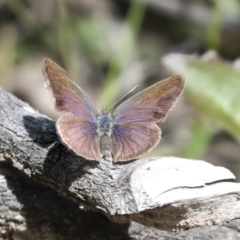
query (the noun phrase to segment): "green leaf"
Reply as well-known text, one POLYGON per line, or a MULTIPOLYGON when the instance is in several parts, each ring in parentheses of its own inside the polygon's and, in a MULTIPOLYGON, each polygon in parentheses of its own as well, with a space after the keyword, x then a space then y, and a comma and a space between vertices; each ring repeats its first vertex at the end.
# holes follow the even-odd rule
POLYGON ((215 57, 210 59, 204 58, 200 58, 196 56, 190 56, 179 54, 169 54, 164 57, 163 62, 167 69, 174 73, 183 75, 186 79, 185 95, 190 104, 201 114, 207 116, 216 123, 229 132, 239 140, 240 140, 240 100, 239 102, 240 94, 240 71, 234 68, 232 64, 215 57))
POLYGON ((213 133, 209 130, 208 126, 205 125, 205 123, 196 119, 192 122, 191 131, 191 136, 188 142, 188 144, 186 148, 182 149, 182 150, 179 155, 185 158, 191 158, 193 159, 201 157, 207 151, 212 134, 213 133))

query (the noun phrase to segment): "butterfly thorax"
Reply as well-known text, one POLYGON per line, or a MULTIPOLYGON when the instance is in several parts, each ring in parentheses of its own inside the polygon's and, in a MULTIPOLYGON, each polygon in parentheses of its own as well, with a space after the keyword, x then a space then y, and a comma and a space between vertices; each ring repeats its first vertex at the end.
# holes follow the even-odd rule
POLYGON ((113 120, 110 114, 111 113, 104 113, 97 116, 97 128, 98 136, 100 137, 104 135, 108 135, 110 138, 112 134, 113 124, 113 120))

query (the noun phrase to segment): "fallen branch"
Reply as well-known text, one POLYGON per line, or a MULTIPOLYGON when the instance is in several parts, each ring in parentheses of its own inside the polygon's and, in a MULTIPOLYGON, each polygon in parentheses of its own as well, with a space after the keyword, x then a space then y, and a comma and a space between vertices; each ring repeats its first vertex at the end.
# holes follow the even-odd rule
POLYGON ((150 228, 133 222, 123 224, 111 222, 100 213, 80 210, 77 204, 72 201, 60 196, 54 191, 34 181, 18 170, 5 163, 0 163, 0 194, 1 198, 0 205, 0 239, 32 239, 36 240, 51 239, 65 240, 66 239, 76 240, 81 239, 96 239, 100 240, 111 239, 125 240, 127 239, 138 240, 149 239, 153 240, 164 239, 177 239, 182 240, 193 239, 200 239, 204 240, 215 239, 222 240, 229 239, 236 240, 240 238, 239 227, 240 220, 234 220, 228 223, 223 223, 223 226, 208 226, 191 229, 187 231, 175 233, 158 230, 154 228, 150 228))
POLYGON ((0 145, 1 160, 9 162, 16 168, 31 178, 52 188, 63 196, 76 202, 81 209, 99 211, 103 213, 112 220, 120 222, 126 222, 130 219, 142 224, 170 231, 175 231, 181 229, 187 229, 199 226, 218 224, 240 217, 240 204, 238 200, 240 193, 240 184, 231 182, 234 178, 233 173, 222 167, 217 167, 202 161, 193 161, 172 157, 159 157, 147 158, 123 164, 115 164, 111 161, 103 160, 99 162, 89 161, 77 156, 61 144, 55 131, 55 122, 38 113, 27 104, 19 100, 10 94, 0 91, 0 98, 1 102, 0 109, 0 145))

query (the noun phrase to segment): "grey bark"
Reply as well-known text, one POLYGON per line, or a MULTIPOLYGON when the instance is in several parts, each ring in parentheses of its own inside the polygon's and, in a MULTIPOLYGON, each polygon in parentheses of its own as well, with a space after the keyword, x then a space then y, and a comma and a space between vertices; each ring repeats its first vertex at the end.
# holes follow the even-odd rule
POLYGON ((78 204, 59 195, 53 190, 38 183, 16 169, 5 163, 0 163, 0 239, 49 240, 64 240, 68 239, 75 240, 90 240, 94 239, 103 240, 144 240, 148 239, 155 240, 164 239, 169 240, 174 239, 185 240, 200 239, 204 240, 213 239, 223 240, 230 239, 235 240, 240 239, 240 220, 235 220, 225 223, 221 226, 210 226, 200 227, 177 233, 162 231, 144 226, 133 222, 122 224, 113 222, 109 220, 100 213, 89 211, 84 211, 79 208, 78 204))
POLYGON ((83 159, 69 150, 60 142, 55 130, 55 123, 45 116, 38 113, 27 104, 17 99, 10 94, 0 91, 1 102, 0 109, 0 152, 1 160, 9 163, 30 178, 51 188, 66 198, 74 201, 80 209, 98 211, 106 215, 109 219, 128 224, 130 220, 149 226, 170 231, 193 228, 199 226, 218 224, 238 218, 240 214, 238 201, 240 190, 239 184, 230 182, 234 177, 227 169, 216 167, 201 161, 188 161, 183 159, 158 157, 142 159, 124 164, 113 164, 112 161, 102 160, 100 163, 83 159))

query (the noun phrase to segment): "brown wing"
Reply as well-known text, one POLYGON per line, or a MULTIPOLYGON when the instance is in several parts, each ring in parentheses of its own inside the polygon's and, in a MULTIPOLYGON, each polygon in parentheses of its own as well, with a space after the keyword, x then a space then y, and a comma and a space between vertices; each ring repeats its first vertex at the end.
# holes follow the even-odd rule
POLYGON ((47 83, 52 91, 53 95, 55 99, 55 106, 58 111, 72 112, 77 116, 92 122, 95 122, 96 118, 97 111, 89 96, 77 85, 67 77, 65 70, 49 59, 45 58, 43 62, 42 68, 42 72, 45 78, 47 83))
POLYGON ((185 81, 182 77, 177 75, 158 82, 135 95, 124 102, 116 109, 113 115, 114 119, 116 125, 123 125, 130 122, 134 122, 151 121, 158 122, 162 121, 174 104, 183 91, 185 81))
POLYGON ((98 136, 96 130, 95 125, 90 122, 78 117, 71 113, 66 113, 58 119, 57 124, 57 128, 58 132, 61 137, 63 142, 72 150, 77 154, 82 156, 88 159, 96 160, 100 161, 102 156, 100 149, 98 136))

